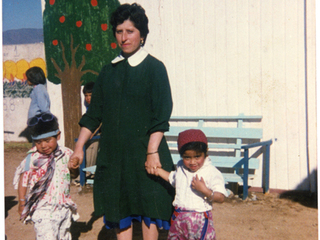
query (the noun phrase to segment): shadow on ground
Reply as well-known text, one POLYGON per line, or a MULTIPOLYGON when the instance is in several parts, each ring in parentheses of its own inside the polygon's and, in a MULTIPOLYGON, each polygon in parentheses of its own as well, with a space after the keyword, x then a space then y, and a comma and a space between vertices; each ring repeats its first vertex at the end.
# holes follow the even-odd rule
POLYGON ((294 191, 287 191, 283 193, 280 194, 279 198, 282 199, 287 199, 292 201, 297 202, 304 206, 312 208, 318 208, 317 192, 302 191, 298 191, 296 190, 294 191))
POLYGON ((8 211, 13 207, 18 204, 18 201, 15 201, 16 197, 14 196, 6 196, 5 199, 5 217, 6 219, 8 215, 8 211))
MULTIPOLYGON (((93 212, 91 216, 91 218, 87 223, 85 222, 73 222, 71 229, 72 239, 74 240, 78 240, 81 234, 81 233, 85 233, 91 230, 92 230, 92 226, 94 222, 100 218, 101 217, 95 217, 93 212)), ((117 240, 116 235, 114 229, 108 229, 103 226, 100 231, 97 237, 97 240, 117 240)), ((142 239, 142 232, 141 223, 139 222, 133 222, 133 240, 138 240, 142 239)), ((159 240, 163 240, 167 239, 167 237, 168 231, 164 230, 160 230, 159 233, 159 240)))
POLYGON ((101 217, 98 217, 94 216, 94 212, 93 214, 92 212, 90 220, 87 222, 74 222, 72 223, 70 231, 71 231, 72 237, 73 240, 78 240, 81 234, 81 233, 85 233, 91 230, 92 230, 93 223, 101 217))

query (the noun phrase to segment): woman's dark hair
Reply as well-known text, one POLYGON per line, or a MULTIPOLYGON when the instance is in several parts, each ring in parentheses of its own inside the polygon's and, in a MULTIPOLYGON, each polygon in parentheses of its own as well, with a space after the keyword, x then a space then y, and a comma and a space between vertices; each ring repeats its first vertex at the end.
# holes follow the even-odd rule
POLYGON ((204 153, 206 157, 207 156, 208 146, 206 143, 200 142, 190 142, 182 146, 179 152, 180 156, 182 157, 183 154, 188 150, 192 150, 196 152, 197 153, 204 153))
POLYGON ((41 120, 41 116, 44 114, 49 114, 47 113, 43 113, 35 116, 35 118, 38 118, 38 123, 33 126, 29 126, 28 128, 31 135, 33 136, 37 136, 50 132, 55 131, 59 129, 58 119, 54 116, 52 114, 52 120, 48 121, 43 121, 41 120))
POLYGON ((45 75, 43 71, 40 67, 32 67, 26 71, 26 76, 28 81, 30 81, 33 85, 44 84, 46 83, 46 79, 45 75))
POLYGON ((83 94, 89 93, 93 93, 92 92, 94 86, 94 82, 89 82, 85 84, 83 90, 83 94))
POLYGON ((145 44, 147 36, 149 32, 148 25, 148 19, 145 13, 145 10, 139 5, 135 3, 131 4, 124 4, 119 6, 113 13, 111 17, 110 23, 111 23, 114 36, 115 36, 116 29, 117 25, 122 24, 124 21, 129 20, 134 24, 135 28, 137 28, 140 32, 141 37, 145 38, 144 39, 142 46, 145 44))

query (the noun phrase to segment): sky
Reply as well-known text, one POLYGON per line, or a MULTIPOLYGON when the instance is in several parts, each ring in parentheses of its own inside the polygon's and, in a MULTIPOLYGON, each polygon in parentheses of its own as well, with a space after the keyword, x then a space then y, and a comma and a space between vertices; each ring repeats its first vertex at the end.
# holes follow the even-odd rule
POLYGON ((42 28, 43 24, 42 23, 42 17, 41 0, 2 0, 2 31, 13 30, 11 29, 32 28, 42 28))

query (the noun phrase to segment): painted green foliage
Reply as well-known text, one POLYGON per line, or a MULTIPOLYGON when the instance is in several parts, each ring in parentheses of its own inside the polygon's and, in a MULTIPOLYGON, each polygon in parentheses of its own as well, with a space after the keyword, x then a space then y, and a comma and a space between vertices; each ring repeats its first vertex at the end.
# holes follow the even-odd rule
POLYGON ((75 54, 74 53, 77 67, 81 64, 83 56, 85 57, 85 63, 81 71, 87 71, 81 77, 83 84, 90 81, 94 81, 97 73, 101 70, 102 66, 111 61, 119 52, 113 35, 111 25, 109 24, 111 13, 121 4, 116 0, 80 0, 46 0, 45 10, 43 15, 44 29, 44 35, 48 80, 57 84, 63 80, 56 76, 57 70, 52 61, 52 58, 63 71, 65 64, 63 54, 67 62, 71 65, 72 57, 72 48, 76 49, 75 54), (71 46, 71 35, 73 38, 73 46, 71 46))
POLYGON ((43 26, 48 80, 57 84, 61 83, 61 87, 63 108, 63 116, 65 132, 65 146, 74 149, 74 140, 79 134, 79 127, 78 122, 82 115, 81 106, 81 85, 87 82, 95 81, 103 65, 108 64, 119 52, 110 24, 109 25, 111 14, 121 4, 116 0, 46 0, 45 10, 43 16, 43 26))

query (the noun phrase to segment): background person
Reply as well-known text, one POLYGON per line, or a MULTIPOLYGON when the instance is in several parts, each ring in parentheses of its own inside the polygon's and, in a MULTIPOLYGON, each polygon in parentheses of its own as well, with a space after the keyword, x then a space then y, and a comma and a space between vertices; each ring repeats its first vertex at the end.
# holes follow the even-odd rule
POLYGON ((26 72, 27 81, 28 85, 33 86, 33 89, 30 95, 31 101, 30 106, 28 112, 28 119, 29 119, 39 114, 47 112, 50 112, 50 100, 49 95, 47 91, 46 84, 46 80, 45 75, 43 71, 40 67, 30 67, 26 72))
MULTIPOLYGON (((96 165, 96 161, 99 145, 99 139, 94 139, 96 140, 88 140, 86 144, 86 167, 92 166, 96 165)), ((94 82, 89 82, 84 85, 83 92, 85 99, 85 104, 87 110, 89 106, 90 106, 93 88, 94 86, 94 82)), ((91 172, 87 172, 87 177, 91 176, 91 172)), ((95 136, 100 134, 100 131, 96 131, 98 132, 95 135, 95 136)))
POLYGON ((87 110, 91 102, 92 93, 94 85, 94 82, 89 82, 85 84, 82 91, 84 95, 85 99, 84 104, 87 110))

